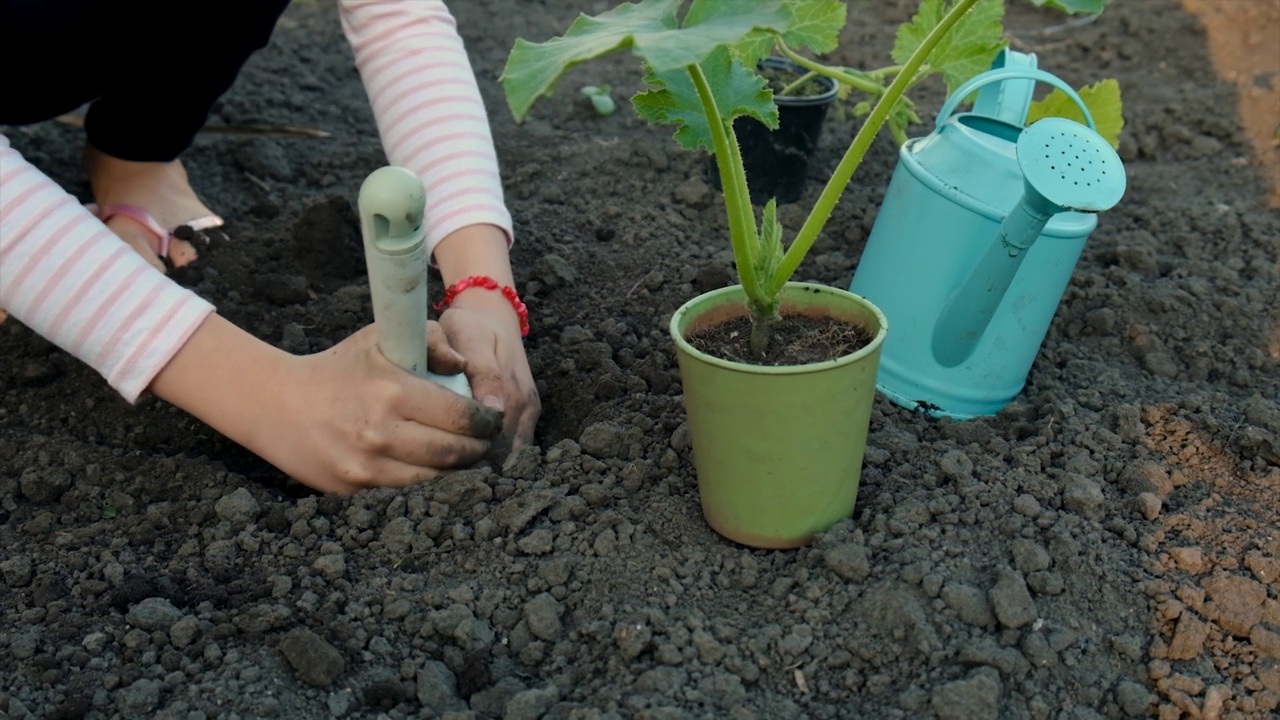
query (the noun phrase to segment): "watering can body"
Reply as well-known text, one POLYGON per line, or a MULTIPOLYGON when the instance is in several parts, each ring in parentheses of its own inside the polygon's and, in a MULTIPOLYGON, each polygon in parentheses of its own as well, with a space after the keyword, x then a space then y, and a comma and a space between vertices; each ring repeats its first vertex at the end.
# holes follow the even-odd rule
POLYGON ((962 363, 940 362, 935 331, 944 309, 1000 231, 1002 223, 1024 193, 1024 179, 1015 150, 1030 99, 1030 92, 1005 93, 1017 106, 993 109, 990 92, 980 97, 972 113, 951 114, 956 104, 980 84, 1045 82, 1075 93, 1054 76, 1024 66, 993 69, 957 90, 941 113, 933 133, 906 141, 849 289, 880 307, 895 330, 884 343, 877 384, 881 392, 896 404, 933 415, 962 419, 995 414, 1021 392, 1087 239, 1097 224, 1096 214, 1068 211, 1053 215, 1026 251, 1019 267, 983 330, 962 363))

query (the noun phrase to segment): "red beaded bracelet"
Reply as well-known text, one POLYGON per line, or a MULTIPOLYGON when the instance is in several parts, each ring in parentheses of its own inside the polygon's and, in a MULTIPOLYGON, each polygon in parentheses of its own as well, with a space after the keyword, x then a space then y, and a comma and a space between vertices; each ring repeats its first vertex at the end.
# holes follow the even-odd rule
POLYGON ((449 306, 459 294, 465 290, 475 287, 492 290, 500 290, 503 296, 510 302, 518 317, 522 337, 528 336, 530 329, 527 306, 520 299, 515 289, 509 286, 500 286, 496 280, 487 276, 471 276, 460 280, 447 288, 442 300, 432 307, 437 310, 441 310, 449 306))

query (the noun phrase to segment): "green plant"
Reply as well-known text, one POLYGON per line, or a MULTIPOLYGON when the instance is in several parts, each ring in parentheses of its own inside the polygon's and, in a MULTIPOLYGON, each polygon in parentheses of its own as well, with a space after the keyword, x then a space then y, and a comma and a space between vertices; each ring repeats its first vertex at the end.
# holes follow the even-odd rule
POLYGON ((608 86, 603 86, 587 85, 582 88, 580 93, 587 97, 592 105, 595 112, 601 116, 607 116, 612 114, 616 108, 615 104, 610 94, 610 90, 608 86))
MULTIPOLYGON (((906 141, 906 126, 921 122, 907 93, 924 81, 936 75, 942 76, 949 93, 970 78, 988 68, 995 56, 1006 44, 1002 24, 1004 0, 979 0, 961 15, 947 34, 940 38, 924 62, 909 76, 897 96, 891 99, 884 123, 898 144, 906 141)), ((801 54, 780 37, 773 50, 808 72, 778 93, 784 96, 813 76, 823 76, 838 82, 840 100, 849 102, 854 93, 864 98, 851 107, 854 118, 870 114, 874 102, 884 97, 928 35, 947 16, 943 0, 923 0, 912 20, 898 27, 891 56, 895 64, 869 70, 823 64, 801 54)))
MULTIPOLYGON (((1123 126, 1123 120, 1120 90, 1118 80, 1106 79, 1078 89, 1078 94, 1094 118, 1097 132, 1109 142, 1113 148, 1119 148, 1119 136, 1123 126)), ((1028 112, 1027 124, 1046 117, 1063 117, 1084 123, 1083 116, 1075 104, 1061 91, 1056 89, 1042 100, 1033 102, 1028 112)))
MULTIPOLYGON (((877 133, 896 111, 905 126, 910 106, 899 103, 905 92, 925 75, 939 72, 954 85, 986 68, 1001 47, 1003 0, 923 0, 916 15, 899 29, 893 55, 902 63, 884 70, 880 82, 893 76, 887 87, 877 84, 875 103, 790 246, 784 250, 774 199, 767 202, 757 225, 733 123, 738 116, 751 116, 773 130, 777 125, 777 107, 764 79, 755 70, 759 60, 780 48, 791 58, 804 51, 820 55, 834 50, 846 19, 846 5, 838 0, 693 0, 682 15, 686 0, 645 0, 621 5, 597 16, 580 15, 563 35, 539 44, 517 39, 500 79, 515 120, 522 121, 538 98, 551 93, 558 78, 576 64, 626 49, 641 58, 649 89, 631 98, 636 111, 648 122, 676 124, 675 139, 682 147, 714 153, 723 189, 734 259, 752 321, 752 348, 760 356, 767 350, 771 324, 778 319, 779 292, 792 276, 815 241, 877 133)), ((1104 0, 1029 0, 1070 12, 1100 10, 1104 0)), ((824 74, 840 72, 814 63, 806 69, 824 74)), ((851 74, 842 80, 861 82, 851 74)), ((870 81, 862 89, 872 92, 870 81)))
MULTIPOLYGON (((906 127, 921 122, 907 93, 932 76, 941 76, 949 94, 975 75, 987 69, 995 55, 1007 45, 1002 28, 1003 0, 979 0, 951 31, 951 40, 944 38, 906 86, 889 111, 885 124, 899 146, 907 140, 906 127)), ((776 93, 781 96, 790 95, 816 75, 826 77, 838 83, 838 109, 842 116, 847 112, 855 118, 869 114, 873 102, 883 96, 930 28, 935 26, 944 13, 943 0, 924 0, 912 21, 899 27, 891 55, 896 64, 870 70, 824 64, 800 54, 779 38, 774 51, 799 66, 806 72, 776 93)), ((1079 90, 1079 94, 1095 117, 1099 133, 1117 148, 1121 124, 1119 84, 1114 80, 1106 80, 1079 90)), ((1083 118, 1070 98, 1062 90, 1054 89, 1047 97, 1034 103, 1029 113, 1028 123, 1043 117, 1060 116, 1083 122, 1083 118)), ((1047 0, 1030 0, 1033 4, 1050 6, 1065 10, 1102 12, 1103 0, 1094 0, 1067 5, 1047 0)))

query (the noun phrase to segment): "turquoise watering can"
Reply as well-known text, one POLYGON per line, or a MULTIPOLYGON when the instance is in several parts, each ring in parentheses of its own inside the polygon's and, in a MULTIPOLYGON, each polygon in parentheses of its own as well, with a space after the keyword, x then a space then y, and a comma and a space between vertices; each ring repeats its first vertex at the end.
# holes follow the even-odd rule
POLYGON ((1113 149, 1097 132, 1091 115, 1071 86, 1034 66, 1034 57, 1001 54, 993 68, 959 87, 941 108, 933 133, 906 141, 849 290, 880 306, 894 330, 884 342, 877 386, 894 403, 932 415, 962 419, 995 414, 1021 392, 1088 236, 1097 225, 1097 214, 1118 204, 1126 186, 1124 167, 1113 149), (1082 111, 1086 124, 1049 117, 1024 127, 1033 87, 1039 81, 1064 91, 1082 111), (955 114, 959 102, 980 89, 972 112, 955 114))

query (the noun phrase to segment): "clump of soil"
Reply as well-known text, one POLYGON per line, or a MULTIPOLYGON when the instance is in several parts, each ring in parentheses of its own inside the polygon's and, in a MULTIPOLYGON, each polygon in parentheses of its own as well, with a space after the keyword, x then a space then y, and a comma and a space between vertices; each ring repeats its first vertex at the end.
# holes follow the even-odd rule
POLYGON ((721 359, 763 366, 787 366, 830 361, 849 355, 866 346, 872 339, 872 335, 861 325, 829 317, 813 317, 802 315, 785 315, 771 324, 769 345, 762 357, 753 351, 750 342, 752 323, 749 317, 741 317, 691 333, 686 339, 695 349, 721 359))

